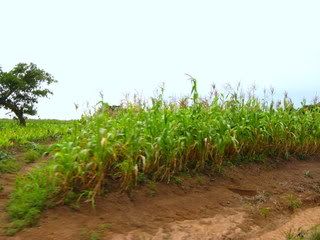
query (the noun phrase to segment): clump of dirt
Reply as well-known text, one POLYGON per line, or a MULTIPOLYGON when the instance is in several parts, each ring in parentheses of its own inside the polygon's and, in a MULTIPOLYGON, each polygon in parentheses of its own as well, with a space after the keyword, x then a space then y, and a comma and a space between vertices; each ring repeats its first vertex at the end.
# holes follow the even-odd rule
POLYGON ((222 176, 218 176, 214 179, 205 176, 201 176, 201 184, 199 178, 185 178, 178 184, 153 183, 136 189, 129 195, 121 192, 112 192, 103 197, 97 199, 95 208, 85 203, 78 209, 62 206, 47 210, 36 227, 24 230, 13 237, 3 237, 3 239, 27 240, 60 239, 80 239, 86 240, 94 237, 97 239, 219 239, 285 239, 285 232, 303 227, 307 229, 320 222, 320 207, 317 207, 320 202, 320 162, 318 157, 303 161, 292 160, 274 165, 250 165, 227 168, 222 176))

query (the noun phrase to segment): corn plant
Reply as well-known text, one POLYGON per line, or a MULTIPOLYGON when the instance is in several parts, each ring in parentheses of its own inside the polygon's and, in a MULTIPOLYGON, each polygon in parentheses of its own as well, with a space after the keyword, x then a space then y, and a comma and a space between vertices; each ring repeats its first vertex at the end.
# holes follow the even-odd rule
POLYGON ((225 94, 219 93, 215 90, 208 98, 201 98, 197 90, 197 81, 191 77, 192 87, 191 96, 175 101, 168 101, 163 98, 163 89, 158 96, 146 102, 140 99, 124 102, 122 106, 115 111, 111 111, 107 104, 103 104, 99 111, 92 115, 83 117, 80 121, 75 124, 70 134, 64 136, 63 140, 52 147, 53 161, 19 179, 8 208, 13 220, 26 219, 29 213, 29 209, 43 209, 46 202, 63 203, 65 198, 72 193, 77 193, 80 199, 86 198, 93 202, 96 196, 101 193, 108 183, 115 182, 119 184, 119 188, 127 190, 136 186, 142 178, 152 181, 164 181, 168 182, 182 172, 198 172, 213 171, 228 163, 246 162, 261 156, 284 157, 302 154, 311 155, 320 152, 320 113, 319 108, 309 109, 296 109, 287 94, 281 102, 261 100, 251 92, 247 97, 238 90, 225 94), (34 201, 36 191, 40 192, 41 201, 34 201))

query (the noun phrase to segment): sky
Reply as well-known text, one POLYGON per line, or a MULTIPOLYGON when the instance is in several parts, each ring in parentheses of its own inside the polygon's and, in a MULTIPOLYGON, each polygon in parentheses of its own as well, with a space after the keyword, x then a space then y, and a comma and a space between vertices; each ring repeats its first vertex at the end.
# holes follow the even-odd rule
MULTIPOLYGON (((191 75, 197 79, 200 93, 205 94, 209 92, 211 84, 215 83, 221 91, 227 83, 234 85, 240 81, 245 89, 254 84, 260 89, 274 87, 279 97, 286 90, 296 103, 305 98, 310 101, 320 93, 320 1, 272 0, 265 1, 255 0, 225 0, 221 1, 205 0, 84 0, 0 0, 0 11, 1 33, 0 42, 0 65, 6 72, 19 62, 32 62, 53 75, 58 83, 50 87, 54 93, 49 99, 39 99, 37 116, 41 118, 72 119, 80 117, 83 112, 100 100, 99 92, 103 92, 105 101, 111 104, 118 104, 127 93, 132 94, 136 92, 145 97, 153 96, 155 91, 163 81, 168 95, 180 96, 190 93, 191 86, 186 73, 191 75), (81 107, 77 110, 73 107, 75 103, 81 107)), ((0 118, 7 116, 5 111, 0 111, 0 118)))

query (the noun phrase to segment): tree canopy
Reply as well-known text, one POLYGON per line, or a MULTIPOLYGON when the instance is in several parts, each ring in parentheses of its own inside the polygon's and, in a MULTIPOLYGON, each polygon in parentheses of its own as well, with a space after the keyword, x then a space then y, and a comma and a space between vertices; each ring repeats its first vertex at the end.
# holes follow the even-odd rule
POLYGON ((0 107, 2 107, 13 112, 15 114, 21 125, 26 126, 25 115, 35 115, 37 111, 35 104, 38 104, 38 97, 45 97, 53 93, 46 87, 52 83, 57 82, 53 77, 53 76, 41 69, 40 69, 33 63, 28 64, 24 63, 19 63, 11 70, 5 73, 0 67, 0 107))

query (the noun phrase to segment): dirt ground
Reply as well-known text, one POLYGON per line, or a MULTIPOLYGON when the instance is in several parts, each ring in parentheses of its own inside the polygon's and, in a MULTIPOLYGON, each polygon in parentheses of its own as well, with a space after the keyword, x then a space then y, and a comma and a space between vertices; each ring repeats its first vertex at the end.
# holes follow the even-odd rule
MULTIPOLYGON (((17 240, 87 240, 112 239, 117 240, 128 239, 157 239, 210 239, 214 240, 249 239, 259 239, 263 240, 274 239, 285 239, 286 233, 300 229, 308 229, 313 226, 320 223, 320 157, 314 157, 306 160, 299 160, 291 159, 285 162, 281 161, 264 164, 254 164, 227 168, 224 173, 213 178, 202 176, 190 178, 185 178, 181 181, 169 184, 160 183, 139 187, 129 195, 125 193, 117 192, 108 193, 105 197, 98 198, 94 209, 90 204, 83 204, 79 210, 66 206, 61 206, 45 211, 38 225, 24 230, 12 237, 0 236, 0 239, 17 240), (295 201, 299 203, 299 198, 302 202, 293 210, 295 201)), ((4 208, 13 185, 14 175, 6 174, 0 176, 0 182, 5 185, 5 189, 0 195, 0 224, 4 225, 7 220, 4 212, 4 208)))

